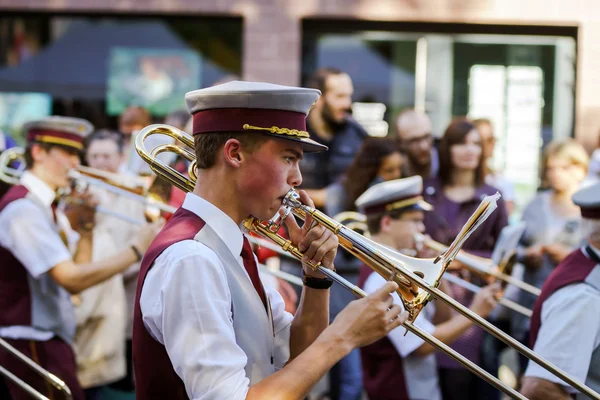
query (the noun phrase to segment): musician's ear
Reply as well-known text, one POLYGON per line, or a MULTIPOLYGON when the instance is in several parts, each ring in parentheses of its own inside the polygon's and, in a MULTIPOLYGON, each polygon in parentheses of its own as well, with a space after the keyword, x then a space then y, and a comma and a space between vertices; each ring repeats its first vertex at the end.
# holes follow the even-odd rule
POLYGON ((235 168, 239 168, 242 160, 242 156, 241 151, 242 146, 239 140, 234 138, 232 138, 227 140, 223 148, 223 152, 222 152, 225 162, 229 165, 235 168))
POLYGON ((381 217, 380 226, 380 231, 384 233, 390 233, 392 229, 392 220, 391 216, 387 215, 385 215, 381 217))

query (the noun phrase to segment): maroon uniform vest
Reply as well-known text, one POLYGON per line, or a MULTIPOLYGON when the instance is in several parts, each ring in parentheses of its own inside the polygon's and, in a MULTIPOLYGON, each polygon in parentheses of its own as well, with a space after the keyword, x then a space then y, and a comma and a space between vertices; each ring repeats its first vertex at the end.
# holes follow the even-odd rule
MULTIPOLYGON (((28 280, 28 271, 10 250, 0 246, 0 260, 2 260, 0 271, 0 311, 0 326, 30 326, 33 324, 32 317, 32 312, 31 295, 28 280)), ((23 198, 27 196, 29 190, 24 186, 18 185, 10 188, 8 192, 0 199, 0 213, 12 202, 23 198)))
POLYGON ((542 287, 542 291, 536 302, 531 319, 530 340, 530 345, 533 349, 541 324, 541 311, 543 303, 556 291, 568 285, 578 283, 584 282, 596 265, 600 264, 600 261, 594 253, 589 255, 595 259, 588 258, 584 255, 581 249, 577 249, 563 260, 550 275, 542 287))
MULTIPOLYGON (((370 399, 387 400, 409 400, 408 390, 406 385, 402 359, 394 346, 387 336, 369 345, 360 348, 364 387, 370 399)), ((373 270, 365 265, 360 265, 359 274, 358 285, 362 288, 373 270)))
POLYGON ((133 360, 135 377, 136 395, 137 400, 166 399, 173 400, 188 399, 184 384, 175 372, 164 346, 152 338, 143 324, 140 306, 140 297, 145 278, 148 272, 152 267, 156 258, 171 245, 180 241, 193 239, 206 223, 193 212, 179 208, 173 215, 151 244, 143 259, 140 269, 134 306, 133 341, 133 360))

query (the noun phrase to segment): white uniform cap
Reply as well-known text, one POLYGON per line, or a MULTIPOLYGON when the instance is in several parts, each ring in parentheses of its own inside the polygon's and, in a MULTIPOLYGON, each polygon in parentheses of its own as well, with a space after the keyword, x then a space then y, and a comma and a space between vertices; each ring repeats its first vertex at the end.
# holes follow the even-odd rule
POLYGON ((407 178, 399 179, 382 182, 371 187, 366 191, 356 200, 355 204, 358 210, 366 215, 383 214, 393 211, 400 211, 416 209, 417 210, 429 211, 433 209, 431 205, 423 200, 422 194, 423 184, 421 176, 414 176, 407 178))
POLYGON ((188 110, 193 116, 193 134, 214 133, 222 132, 227 133, 237 132, 258 133, 295 141, 302 143, 305 152, 326 151, 327 147, 311 139, 306 129, 306 118, 310 110, 319 98, 321 94, 320 90, 256 82, 232 81, 224 84, 188 92, 185 97, 188 110))

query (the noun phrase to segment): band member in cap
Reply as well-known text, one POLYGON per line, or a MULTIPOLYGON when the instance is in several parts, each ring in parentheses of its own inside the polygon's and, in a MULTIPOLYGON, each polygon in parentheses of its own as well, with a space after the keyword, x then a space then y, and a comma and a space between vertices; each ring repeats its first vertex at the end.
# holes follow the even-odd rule
MULTIPOLYGON (((134 319, 134 365, 137 399, 264 399, 279 398, 302 399, 336 362, 356 347, 370 343, 401 324, 407 316, 392 301, 390 294, 399 286, 393 282, 387 283, 372 296, 352 302, 328 327, 328 298, 331 281, 306 265, 300 304, 294 318, 285 311, 280 294, 261 284, 249 242, 240 229, 240 223, 251 215, 263 221, 277 214, 285 195, 302 181, 298 163, 305 152, 326 150, 324 146, 310 139, 305 127, 306 115, 321 93, 317 90, 282 86, 264 83, 235 81, 186 94, 186 103, 193 116, 198 179, 195 187, 152 244, 142 263, 134 319)), ((319 262, 332 269, 338 243, 334 234, 319 225, 313 227, 310 220, 300 228, 290 215, 285 221, 290 239, 305 255, 304 261, 319 262)), ((300 191, 301 201, 313 205, 305 193, 300 191)))
MULTIPOLYGON (((435 348, 411 333, 406 333, 402 328, 391 331, 385 338, 360 349, 363 365, 363 382, 369 398, 386 400, 427 399, 441 399, 436 363, 435 348)), ((425 211, 430 211, 433 207, 422 199, 422 179, 419 175, 408 178, 388 181, 373 186, 357 199, 356 207, 367 215, 367 224, 372 239, 378 243, 404 253, 410 252, 414 253, 416 249, 415 234, 423 233, 425 228, 423 222, 425 211)), ((448 345, 472 326, 472 321, 461 315, 455 315, 442 322, 434 324, 434 320, 438 321, 444 318, 439 311, 448 311, 444 305, 431 302, 424 308, 414 324, 448 345)), ((498 288, 490 285, 481 290, 474 298, 470 309, 483 317, 487 316, 497 304, 495 298, 498 288)), ((360 271, 359 285, 367 292, 372 292, 385 281, 383 277, 364 265, 360 271)), ((401 304, 400 298, 394 293, 394 303, 401 304)))
MULTIPOLYGON (((582 219, 581 227, 585 242, 582 247, 574 251, 563 260, 550 275, 542 287, 542 292, 535 305, 531 321, 530 343, 536 353, 596 391, 600 391, 600 314, 597 309, 600 304, 600 182, 574 193, 572 198, 574 203, 580 207, 582 219)), ((576 391, 558 378, 536 364, 530 361, 526 370, 521 393, 530 399, 537 400, 572 399, 576 391)), ((588 398, 584 395, 576 394, 577 399, 588 398)))
MULTIPOLYGON (((102 261, 91 262, 92 232, 87 220, 79 226, 79 233, 72 230, 67 218, 56 205, 56 192, 69 186, 70 182, 68 172, 79 165, 79 154, 83 147, 83 140, 93 129, 89 122, 77 118, 49 117, 26 125, 27 147, 25 151, 26 169, 18 185, 12 187, 0 201, 0 290, 0 336, 43 367, 63 380, 70 388, 75 399, 83 399, 83 394, 76 376, 76 364, 71 346, 75 330, 75 315, 70 296, 105 280, 122 271, 137 260, 146 249, 159 227, 155 226, 133 239, 131 246, 102 261)), ((0 364, 49 398, 62 398, 38 374, 21 361, 4 352, 0 352, 0 364)), ((11 383, 5 382, 13 399, 29 398, 26 392, 11 383)))

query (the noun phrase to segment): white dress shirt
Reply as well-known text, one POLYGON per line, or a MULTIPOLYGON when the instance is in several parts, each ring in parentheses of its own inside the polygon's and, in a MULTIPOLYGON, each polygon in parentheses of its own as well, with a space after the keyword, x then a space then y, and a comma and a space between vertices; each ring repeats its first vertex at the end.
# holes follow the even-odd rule
MULTIPOLYGON (((74 251, 80 236, 71 229, 67 218, 62 212, 57 211, 57 224, 54 223, 51 206, 56 196, 55 192, 44 182, 30 172, 24 171, 19 183, 29 190, 26 198, 10 202, 0 214, 0 245, 10 251, 23 265, 34 279, 38 279, 59 263, 67 261, 72 258, 70 249, 74 251), (67 237, 69 248, 62 242, 57 225, 58 224, 67 237)), ((45 331, 29 326, 12 326, 0 328, 0 337, 19 339, 48 340, 55 334, 45 331)))
MULTIPOLYGON (((402 358, 404 377, 407 389, 410 399, 420 399, 441 400, 441 394, 437 372, 437 366, 435 352, 425 356, 414 355, 415 350, 425 343, 422 339, 418 337, 411 332, 405 333, 405 329, 401 326, 388 333, 388 337, 402 358)), ((435 312, 435 306, 433 302, 429 302, 423 309, 413 324, 431 335, 435 331, 435 327, 431 322, 435 312)), ((371 273, 364 285, 364 290, 368 293, 373 293, 382 287, 387 281, 377 273, 371 273)), ((401 305, 404 311, 402 303, 398 295, 395 291, 392 295, 395 304, 401 305)))
MULTIPOLYGON (((153 268, 147 273, 140 299, 140 305, 144 325, 153 338, 164 345, 175 370, 184 383, 189 397, 195 399, 245 399, 250 385, 256 383, 244 372, 248 357, 237 343, 233 324, 232 299, 225 269, 240 267, 223 264, 219 255, 202 243, 195 240, 185 240, 170 246, 155 261, 153 268)), ((228 216, 212 204, 192 193, 188 193, 182 207, 200 216, 216 233, 243 269, 242 253, 243 235, 238 225, 228 216)), ((274 365, 276 369, 283 368, 289 357, 289 330, 293 317, 285 311, 282 297, 273 289, 264 287, 271 304, 275 339, 274 365)))
MULTIPOLYGON (((533 351, 580 381, 585 382, 588 375, 592 354, 599 349, 600 341, 600 313, 598 309, 600 302, 600 290, 587 283, 578 283, 563 287, 555 292, 543 302, 541 313, 541 326, 537 336, 533 351)), ((559 384, 572 393, 577 392, 560 379, 531 360, 525 372, 525 376, 535 377, 559 384)), ((599 249, 593 249, 596 253, 600 255, 599 249)))

